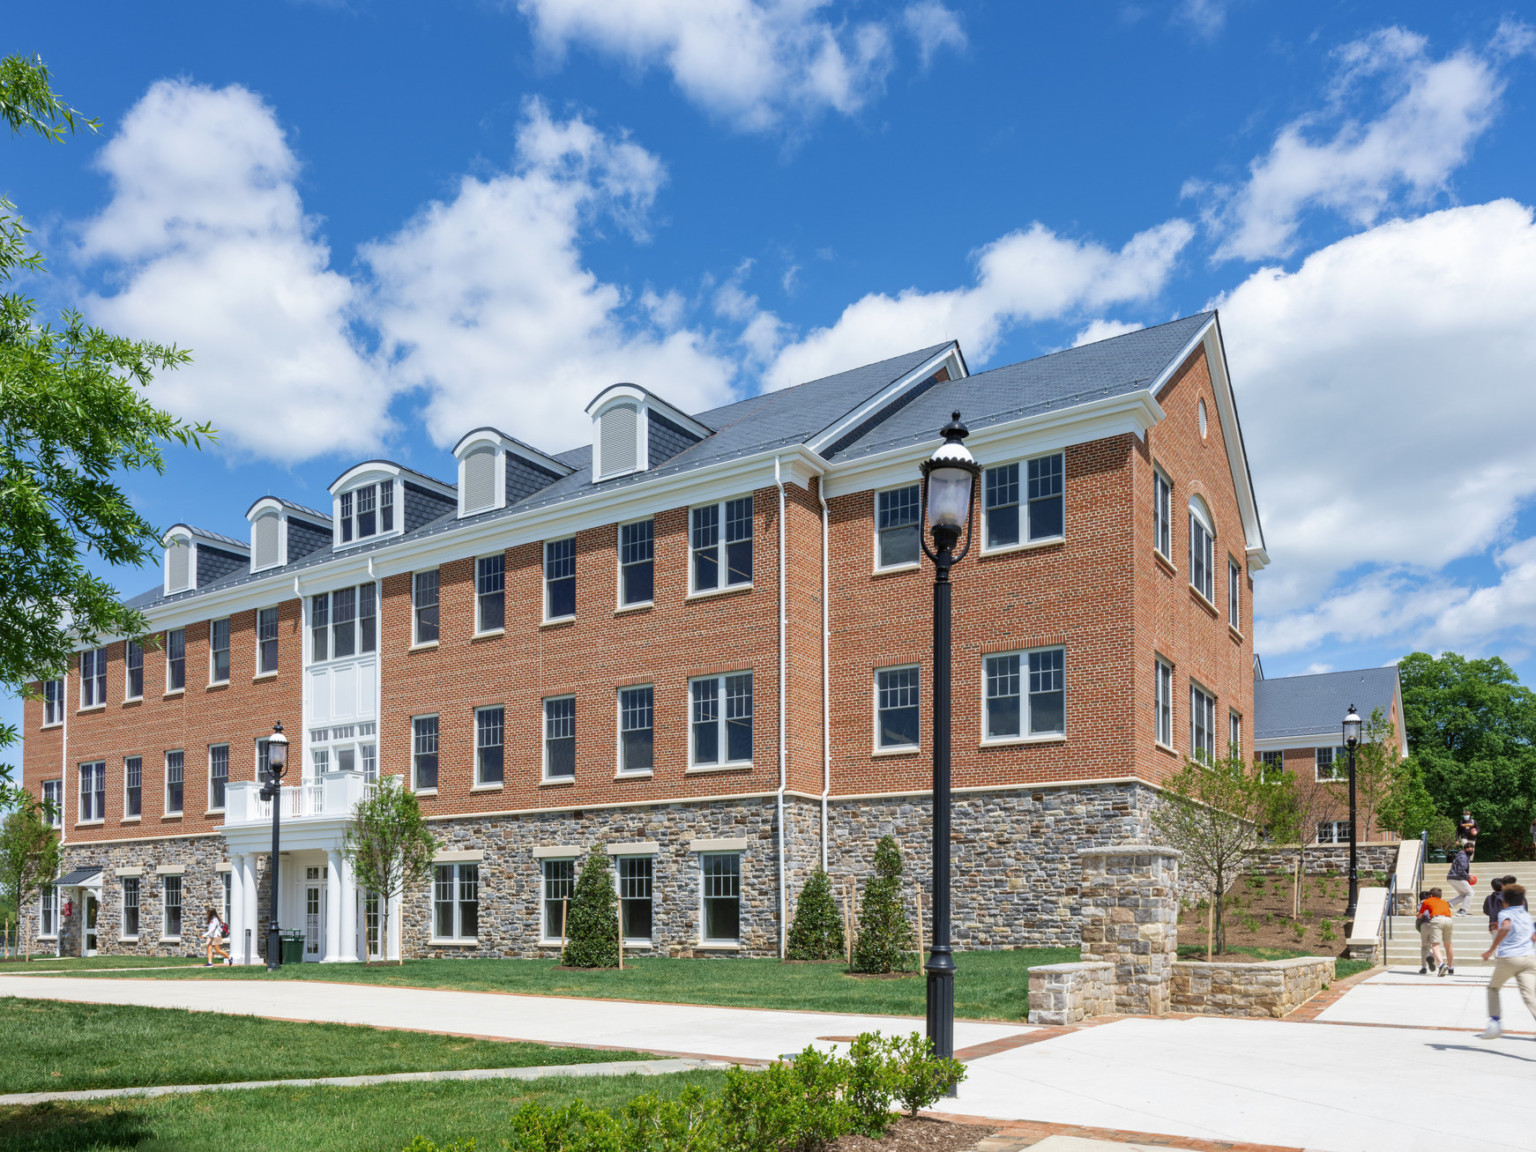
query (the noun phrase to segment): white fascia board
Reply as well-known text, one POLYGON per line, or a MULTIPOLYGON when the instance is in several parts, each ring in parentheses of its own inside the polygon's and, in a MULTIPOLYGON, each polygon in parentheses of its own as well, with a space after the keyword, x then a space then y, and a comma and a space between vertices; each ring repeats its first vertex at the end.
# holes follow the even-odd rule
MULTIPOLYGON (((1197 337, 1204 345, 1229 463, 1229 468, 1243 524, 1248 565, 1254 572, 1268 565, 1270 559, 1266 549, 1233 392, 1217 315, 1213 315, 1197 337)), ((1174 363, 1174 368, 1162 376, 1153 391, 1160 389, 1165 378, 1185 362, 1194 349, 1191 344, 1174 363)))
MULTIPOLYGON (((1031 456, 1126 433, 1141 436, 1165 416, 1150 391, 1142 390, 990 426, 971 433, 966 443, 983 467, 991 462, 1031 456)), ((933 439, 842 464, 835 462, 828 467, 824 490, 828 498, 919 479, 918 464, 929 456, 939 438, 936 429, 933 439)))
POLYGON ((1253 751, 1257 752, 1322 747, 1339 747, 1343 745, 1342 733, 1339 729, 1326 732, 1305 733, 1293 736, 1266 738, 1255 738, 1253 751))
POLYGON ((399 478, 403 470, 397 465, 383 460, 373 460, 354 465, 338 477, 329 488, 330 494, 334 497, 355 484, 366 479, 370 480, 384 477, 399 478))
POLYGON ((906 391, 925 380, 947 362, 951 368, 950 379, 955 380, 963 378, 968 374, 957 343, 952 341, 948 347, 892 383, 807 441, 808 446, 814 451, 819 452, 902 395, 906 391))

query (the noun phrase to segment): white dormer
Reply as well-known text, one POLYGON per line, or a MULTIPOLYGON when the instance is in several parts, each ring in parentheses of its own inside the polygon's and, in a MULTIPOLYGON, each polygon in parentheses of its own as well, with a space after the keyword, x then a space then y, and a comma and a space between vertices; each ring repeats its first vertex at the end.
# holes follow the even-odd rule
POLYGON ((194 586, 195 545, 189 532, 182 525, 168 531, 164 539, 164 592, 168 595, 189 590, 194 586))
POLYGON ((505 507, 509 502, 514 503, 529 491, 545 486, 573 471, 571 467, 491 427, 481 427, 463 436, 453 450, 458 462, 458 517, 463 517, 505 507), (509 482, 514 473, 520 478, 516 485, 509 482))
POLYGON ((184 524, 177 524, 168 530, 162 538, 164 550, 163 573, 163 588, 166 595, 195 590, 248 565, 251 552, 245 544, 237 540, 184 524))
POLYGON ((269 495, 258 500, 248 509, 247 518, 251 526, 250 571, 254 573, 283 566, 309 554, 332 536, 332 528, 324 514, 269 495))
POLYGON ((651 435, 653 418, 671 425, 693 441, 709 436, 712 431, 643 388, 633 384, 621 383, 605 388, 585 409, 594 423, 593 458, 593 479, 600 481, 645 470, 651 466, 651 435))
POLYGON ((330 487, 333 503, 333 544, 339 548, 398 535, 403 532, 403 492, 401 488, 401 467, 390 462, 375 460, 357 465, 342 474, 330 487))

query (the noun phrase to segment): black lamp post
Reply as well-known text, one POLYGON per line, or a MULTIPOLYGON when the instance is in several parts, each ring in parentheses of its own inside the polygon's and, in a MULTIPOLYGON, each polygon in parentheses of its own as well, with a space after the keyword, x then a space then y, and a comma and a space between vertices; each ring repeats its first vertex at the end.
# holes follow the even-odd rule
POLYGON ((269 929, 267 935, 267 969, 274 972, 281 964, 281 952, 278 913, 279 903, 279 842, 281 795, 281 780, 287 769, 288 739, 284 733, 281 722, 276 722, 267 741, 267 771, 260 797, 271 802, 272 820, 272 839, 270 877, 271 892, 269 929))
POLYGON ((1358 898, 1356 799, 1356 750, 1361 737, 1362 721, 1352 703, 1342 724, 1343 736, 1348 751, 1349 769, 1349 882, 1346 918, 1352 921, 1356 913, 1358 898))
POLYGON ((950 938, 951 738, 951 596, 950 569, 968 553, 973 495, 980 469, 962 440, 969 434, 957 411, 941 431, 944 441, 921 466, 923 515, 934 546, 923 540, 921 546, 936 568, 933 596, 934 647, 933 652, 933 920, 930 956, 927 965, 927 1035, 938 1057, 953 1057, 954 967, 950 938), (954 550, 964 536, 964 545, 957 555, 954 550))

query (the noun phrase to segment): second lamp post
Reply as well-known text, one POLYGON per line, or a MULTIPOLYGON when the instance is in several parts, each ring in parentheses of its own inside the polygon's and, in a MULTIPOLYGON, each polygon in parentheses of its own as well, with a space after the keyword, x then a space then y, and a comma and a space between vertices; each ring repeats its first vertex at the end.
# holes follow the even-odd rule
POLYGON ((923 550, 936 567, 933 597, 933 802, 933 918, 930 956, 927 965, 927 1035, 938 1057, 953 1057, 954 981, 955 968, 950 940, 951 735, 951 596, 950 569, 964 557, 970 546, 970 517, 979 466, 963 442, 968 433, 957 410, 941 432, 944 441, 922 465, 922 502, 932 547, 923 539, 923 550), (965 538, 958 554, 954 549, 965 538))
POLYGON ((284 733, 281 722, 277 722, 267 740, 267 770, 260 796, 271 803, 272 821, 272 844, 270 866, 270 916, 267 937, 267 969, 274 972, 281 965, 281 945, 278 913, 279 905, 279 846, 281 795, 281 780, 287 769, 288 739, 284 733))
POLYGON ((1352 703, 1342 724, 1343 738, 1348 752, 1349 788, 1349 867, 1348 900, 1346 919, 1352 921, 1356 913, 1358 900, 1356 783, 1356 750, 1361 738, 1362 721, 1352 703))

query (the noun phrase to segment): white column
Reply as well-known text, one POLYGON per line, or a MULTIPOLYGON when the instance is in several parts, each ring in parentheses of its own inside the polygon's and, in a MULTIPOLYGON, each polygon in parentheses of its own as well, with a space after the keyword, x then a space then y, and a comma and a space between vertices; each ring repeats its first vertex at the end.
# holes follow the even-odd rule
POLYGON ((343 962, 356 962, 359 958, 358 935, 359 903, 353 868, 338 851, 336 857, 342 870, 342 882, 340 888, 341 916, 340 922, 342 934, 338 959, 343 962))
POLYGON ((328 860, 327 883, 327 898, 325 922, 326 939, 324 961, 335 962, 344 958, 347 923, 345 919, 341 853, 335 848, 327 851, 328 860))
POLYGON ((241 856, 232 854, 230 858, 230 896, 228 914, 229 940, 227 941, 233 963, 239 964, 243 958, 243 931, 245 925, 244 875, 241 856))
POLYGON ((403 926, 402 920, 403 902, 403 897, 398 896, 390 901, 390 921, 389 930, 390 936, 388 942, 384 944, 388 960, 399 960, 402 956, 403 926))
MULTIPOLYGON (((257 882, 257 856, 253 853, 239 857, 244 877, 243 890, 245 906, 245 927, 250 930, 250 960, 253 965, 260 964, 260 943, 263 929, 259 919, 259 892, 257 882)), ((242 935, 239 944, 241 960, 245 959, 246 938, 242 935)))

